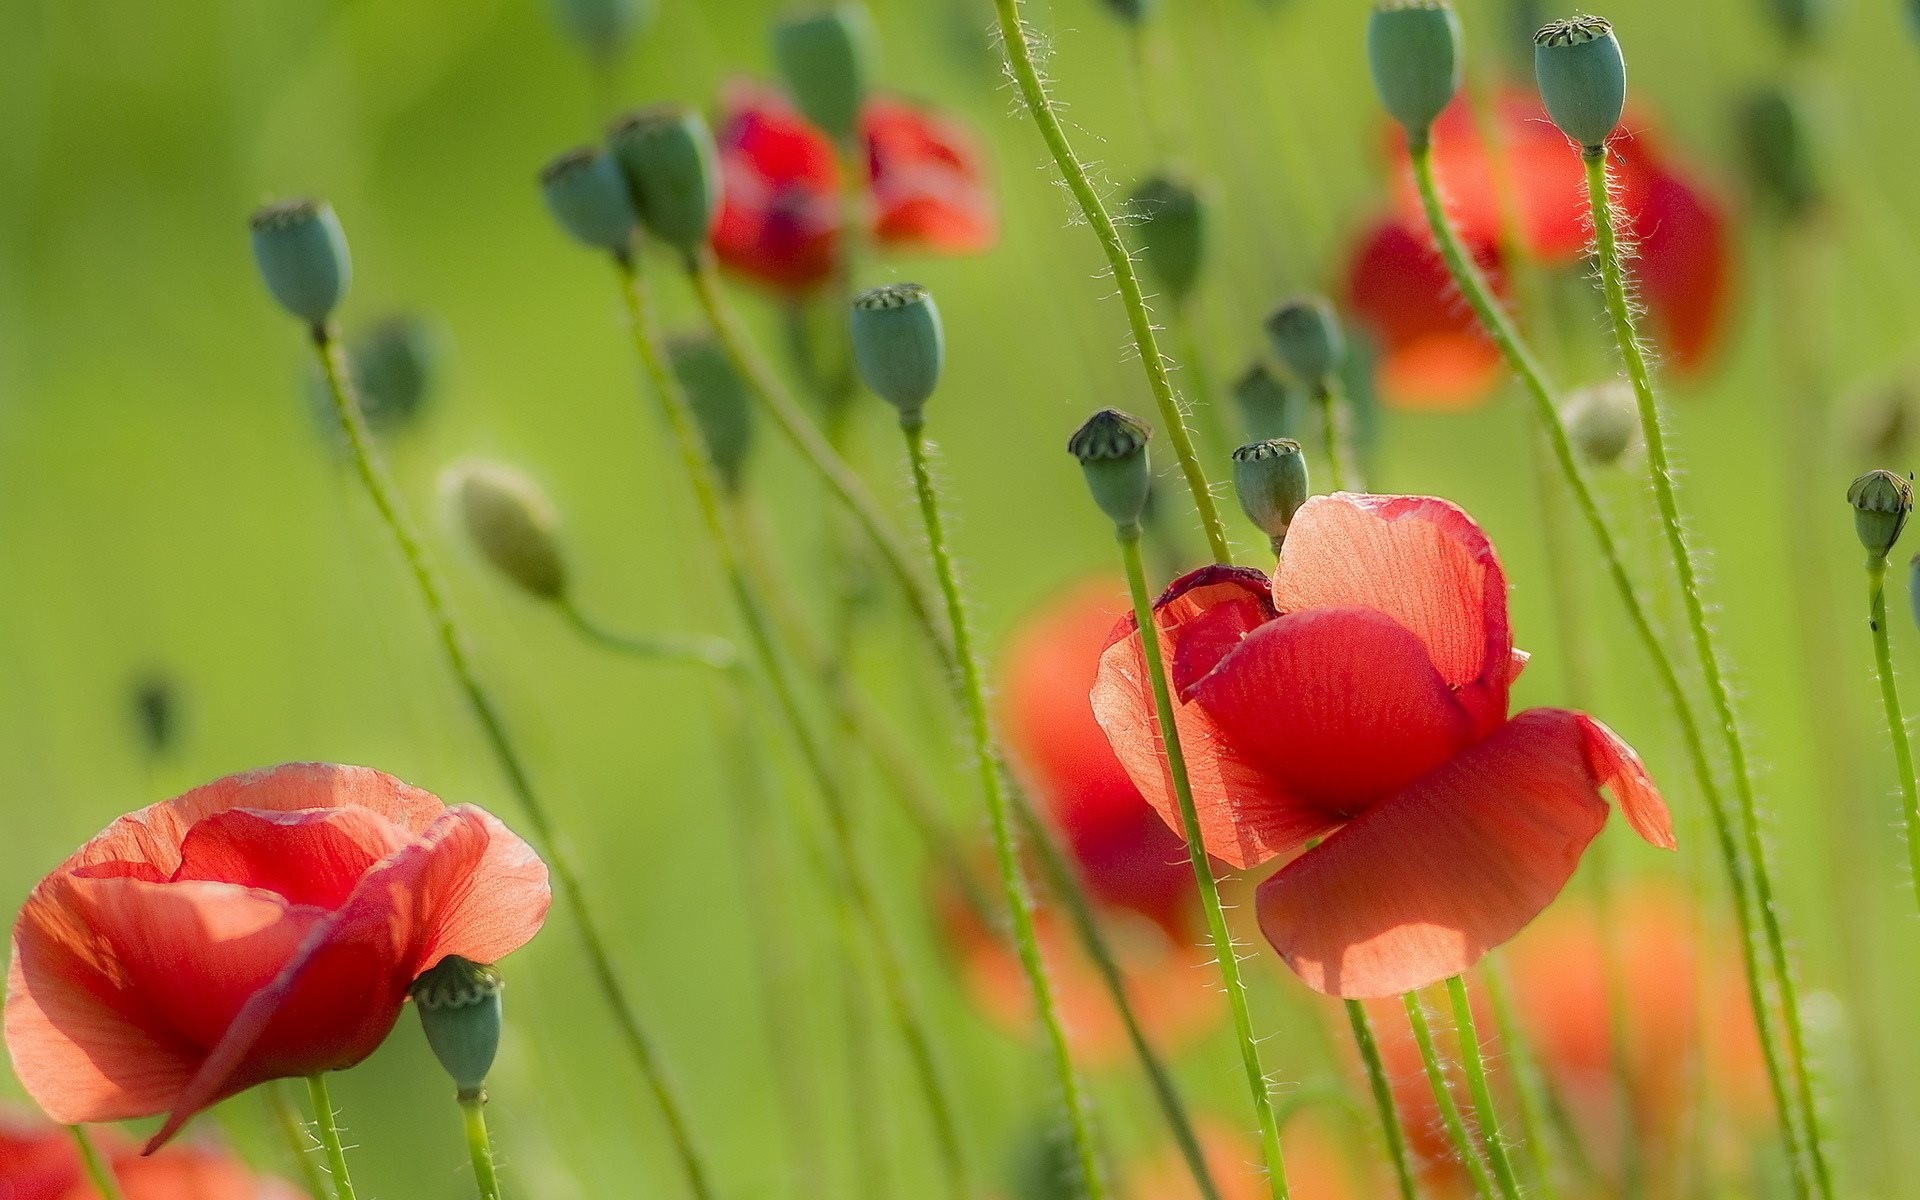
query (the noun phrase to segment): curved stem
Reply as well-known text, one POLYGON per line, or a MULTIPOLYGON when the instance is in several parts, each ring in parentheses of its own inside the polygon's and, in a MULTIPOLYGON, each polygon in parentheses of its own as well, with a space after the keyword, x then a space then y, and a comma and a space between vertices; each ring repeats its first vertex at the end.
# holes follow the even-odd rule
POLYGON ((1782 930, 1744 737, 1737 721, 1718 648, 1708 623, 1692 551, 1681 521, 1663 428, 1646 357, 1634 325, 1608 187, 1605 147, 1584 151, 1589 200, 1596 234, 1596 253, 1606 305, 1637 401, 1653 489, 1692 641, 1728 758, 1741 818, 1741 833, 1781 1008, 1788 1047, 1796 1069, 1796 1097, 1819 1195, 1831 1199, 1833 1188, 1803 1030, 1797 986, 1782 930))
POLYGON ((1481 1200, 1492 1200, 1494 1186, 1488 1170, 1470 1136, 1437 1053, 1427 1016, 1417 993, 1409 992, 1403 995, 1403 1003, 1442 1122, 1457 1158, 1471 1178, 1476 1195, 1481 1200))
POLYGON ((1416 1200, 1417 1194, 1408 1149, 1390 1084, 1365 1005, 1360 1000, 1348 999, 1344 1002, 1355 1044, 1364 1066, 1382 1131, 1394 1169, 1401 1200, 1416 1200))
POLYGON ((1259 1126, 1270 1191, 1274 1200, 1285 1200, 1289 1193, 1276 1116, 1249 1011, 1247 992, 1239 967, 1237 950, 1224 914, 1211 860, 1205 848, 1176 721, 1160 639, 1139 549, 1140 528, 1136 525, 1118 529, 1118 538, 1147 669, 1153 691, 1157 723, 1182 821, 1182 829, 1230 1007, 1242 1062, 1259 1126))
POLYGON ((498 1181, 495 1161, 484 1111, 484 1094, 460 1096, 459 1103, 462 1113, 464 1130, 480 1200, 501 1200, 502 1193, 498 1181))
POLYGON ((1167 366, 1131 255, 1100 195, 1071 147, 1036 67, 1020 10, 1020 0, 994 0, 998 29, 1010 73, 1062 177, 1102 247, 1126 313, 1135 346, 1155 399, 1159 418, 1174 450, 1203 526, 1215 563, 1230 563, 1231 556, 1224 525, 1204 471, 1198 459, 1167 366))
POLYGON ((598 988, 661 1113, 690 1189, 701 1200, 711 1200, 714 1194, 706 1161, 694 1138, 686 1111, 649 1032, 645 1029, 613 965, 611 953, 588 904, 580 876, 491 696, 479 680, 463 633, 454 616, 442 582, 384 466, 353 391, 342 348, 330 329, 317 326, 312 332, 338 421, 362 482, 409 567, 452 672, 528 822, 564 903, 571 913, 598 988))
MULTIPOLYGON (((100 1154, 91 1137, 83 1125, 76 1124, 68 1127, 73 1138, 87 1176, 102 1200, 123 1200, 123 1194, 111 1167, 100 1154)), ((316 1200, 320 1199, 316 1192, 316 1200)))
POLYGON ((1625 564, 1619 544, 1578 461, 1546 377, 1457 235, 1441 203, 1430 145, 1415 144, 1409 154, 1427 222, 1441 256, 1483 328, 1523 386, 1561 474, 1598 549, 1609 578, 1669 702, 1702 797, 1707 804, 1717 846, 1732 894, 1749 1005, 1754 1019, 1796 1194, 1804 1198, 1808 1194, 1785 1070, 1758 956, 1758 940, 1740 852, 1706 745, 1672 657, 1655 628, 1649 610, 1625 564))
POLYGON ((316 1135, 326 1155, 336 1200, 357 1200, 357 1195, 351 1180, 343 1143, 332 1106, 328 1085, 323 1074, 317 1073, 306 1078, 313 1111, 316 1135))
POLYGON ((726 639, 699 635, 635 635, 613 630, 587 615, 570 596, 561 596, 555 604, 568 624, 585 639, 602 647, 633 658, 703 667, 726 673, 736 672, 741 666, 738 649, 726 639))
POLYGON ((285 1080, 273 1080, 262 1089, 271 1113, 287 1145, 307 1194, 315 1200, 322 1200, 326 1190, 323 1178, 313 1153, 319 1148, 304 1130, 301 1116, 292 1097, 288 1095, 285 1080))
POLYGON ((908 986, 903 957, 882 915, 883 909, 857 845, 843 778, 813 731, 778 650, 765 605, 744 568, 735 535, 726 518, 719 479, 700 434, 687 397, 662 353, 647 292, 631 255, 615 256, 633 346, 671 433, 694 494, 700 516, 748 636, 750 652, 796 742, 825 809, 844 896, 873 951, 888 1004, 915 1068, 942 1160, 944 1181, 956 1199, 970 1194, 969 1171, 957 1120, 933 1051, 929 1028, 908 986))
POLYGON ((1498 1113, 1488 1081, 1470 999, 1463 978, 1457 975, 1449 978, 1446 983, 1462 1057, 1485 1148, 1502 1196, 1507 1200, 1520 1200, 1520 1187, 1500 1130, 1498 1113))
POLYGON ((1886 625, 1885 578, 1887 570, 1886 558, 1869 560, 1868 571, 1870 606, 1870 627, 1884 712, 1898 771, 1916 899, 1920 901, 1920 783, 1916 782, 1913 752, 1894 673, 1886 625))

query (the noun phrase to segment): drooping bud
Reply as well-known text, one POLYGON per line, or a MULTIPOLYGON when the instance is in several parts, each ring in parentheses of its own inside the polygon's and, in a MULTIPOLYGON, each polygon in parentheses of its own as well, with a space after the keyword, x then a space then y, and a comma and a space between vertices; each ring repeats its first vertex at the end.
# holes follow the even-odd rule
POLYGON ((603 65, 622 57, 636 35, 652 14, 651 0, 552 0, 553 13, 563 32, 573 39, 592 60, 603 65))
POLYGON ((938 385, 944 361, 944 336, 938 309, 929 291, 917 283, 896 283, 871 289, 858 295, 852 303, 850 331, 856 365, 868 388, 899 410, 903 424, 919 422, 922 407, 938 385))
POLYGON ((261 207, 250 218, 250 241, 257 268, 272 297, 289 313, 316 327, 326 324, 351 283, 351 259, 344 232, 330 204, 306 199, 298 199, 261 207))
POLYGON ((1162 174, 1143 181, 1130 196, 1128 209, 1134 223, 1134 237, 1147 269, 1158 287, 1176 307, 1185 302, 1197 282, 1203 264, 1207 214, 1202 200, 1195 188, 1185 182, 1162 174))
POLYGON ((1636 396, 1628 382, 1616 379, 1578 390, 1568 397, 1562 413, 1569 437, 1586 461, 1597 466, 1614 466, 1638 445, 1641 434, 1636 396))
POLYGON ((1255 362, 1232 384, 1232 393, 1240 412, 1247 435, 1256 441, 1296 436, 1298 423, 1298 399, 1281 379, 1262 362, 1255 362))
POLYGON ((1813 146, 1802 108, 1789 93, 1776 86, 1766 86, 1747 99, 1740 111, 1740 126, 1748 170, 1754 190, 1765 203, 1789 219, 1802 218, 1816 207, 1821 197, 1813 146))
POLYGON ((1886 470, 1876 470, 1858 477, 1850 487, 1846 498, 1855 510, 1856 533, 1871 562, 1883 562, 1896 544, 1913 509, 1913 486, 1910 479, 1886 470))
POLYGON ((744 483, 744 470, 753 442, 753 402, 748 388, 717 339, 707 335, 697 334, 672 338, 667 345, 669 360, 687 396, 714 464, 728 493, 737 494, 744 483))
POLYGON ((580 147, 557 156, 542 171, 539 178, 545 202, 552 216, 567 234, 588 247, 624 254, 629 250, 638 218, 619 166, 607 154, 590 147, 580 147))
POLYGON ((1535 35, 1535 75, 1541 98, 1553 122, 1567 136, 1589 151, 1602 147, 1618 125, 1623 114, 1626 91, 1626 70, 1623 53, 1609 21, 1600 17, 1578 16, 1549 23, 1535 35))
POLYGON ((542 600, 557 600, 565 594, 570 579, 560 543, 559 518, 550 501, 530 479, 514 469, 498 464, 470 460, 447 468, 441 485, 465 531, 486 560, 516 585, 542 600))
POLYGON ((866 95, 873 39, 864 10, 849 3, 780 20, 773 27, 773 52, 781 76, 800 113, 843 146, 854 144, 858 134, 860 114, 866 95))
POLYGON ((690 254, 706 242, 720 207, 718 152, 709 126, 699 112, 680 106, 667 105, 636 110, 619 119, 608 131, 609 151, 624 174, 642 222, 653 236, 682 251, 690 254))
POLYGON ((1379 0, 1370 17, 1367 36, 1368 55, 1374 86, 1386 111, 1404 127, 1414 148, 1425 146, 1431 126, 1459 89, 1462 82, 1461 27, 1449 0, 1379 0))
POLYGON ((1285 303, 1267 318, 1265 330, 1271 346, 1281 364, 1299 385, 1317 393, 1328 385, 1340 365, 1344 352, 1344 339, 1339 320, 1330 303, 1322 297, 1306 297, 1285 303))
POLYGON ((1241 508, 1250 521, 1270 538, 1274 550, 1278 554, 1294 515, 1309 497, 1308 467, 1300 445, 1291 439, 1274 439, 1242 445, 1232 453, 1234 480, 1241 508))
POLYGON ((1066 449, 1079 461, 1096 504, 1123 531, 1137 530, 1146 507, 1152 482, 1148 451, 1151 428, 1144 422, 1115 408, 1097 411, 1070 438, 1066 449))
POLYGON ((410 990, 431 1050, 456 1085, 462 1100, 484 1098, 484 1085, 497 1053, 502 1025, 502 979, 495 968, 451 954, 415 980, 410 990))

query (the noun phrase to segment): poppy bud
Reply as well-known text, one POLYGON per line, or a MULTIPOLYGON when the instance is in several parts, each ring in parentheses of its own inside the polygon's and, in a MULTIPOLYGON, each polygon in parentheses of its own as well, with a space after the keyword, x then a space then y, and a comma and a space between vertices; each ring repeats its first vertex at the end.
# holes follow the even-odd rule
POLYGON ((865 100, 872 38, 864 11, 852 5, 842 5, 778 21, 773 28, 773 54, 783 80, 800 113, 842 145, 853 145, 859 130, 860 112, 865 100))
POLYGON ((1870 562, 1883 562, 1898 540, 1913 509, 1913 486, 1910 480, 1890 471, 1876 470, 1856 478, 1846 495, 1855 512, 1856 532, 1863 547, 1867 550, 1870 562))
POLYGON ((1577 390, 1566 401, 1563 417, 1570 439, 1588 462, 1598 466, 1613 466, 1638 444, 1640 430, 1637 400, 1630 385, 1619 379, 1577 390))
POLYGON ((1070 437, 1067 449, 1080 463, 1096 504, 1123 531, 1137 530, 1148 500, 1152 480, 1147 446, 1152 430, 1142 420, 1115 409, 1103 409, 1097 412, 1070 437))
POLYGON ((330 204, 306 199, 299 199, 265 206, 255 211, 250 220, 250 239, 254 258, 261 276, 273 298, 290 313, 316 327, 325 325, 347 290, 351 280, 351 260, 343 230, 330 204))
POLYGON ((1282 365, 1300 385, 1318 391, 1327 386, 1339 366, 1344 353, 1344 340, 1339 320, 1329 302, 1320 297, 1309 297, 1287 302, 1268 317, 1264 327, 1271 346, 1282 365))
POLYGON ((944 360, 944 338, 938 310, 930 293, 918 283, 901 283, 882 286, 863 292, 853 300, 850 328, 854 356, 861 376, 871 390, 898 409, 903 423, 918 423, 922 407, 938 385, 944 360))
POLYGON ((1769 85, 1750 97, 1740 111, 1740 124, 1749 175, 1758 196, 1790 219, 1806 215, 1819 202, 1819 188, 1811 141, 1802 108, 1788 92, 1769 85))
POLYGON ((647 0, 553 0, 552 6, 555 18, 564 32, 578 43, 588 56, 598 62, 607 63, 617 59, 626 49, 640 28, 651 17, 651 3, 647 0))
POLYGON ((717 340, 710 336, 697 334, 670 339, 667 348, 671 365, 687 397, 715 465, 728 492, 736 495, 742 487, 744 467, 752 445, 753 423, 752 399, 744 381, 717 340))
POLYGON ((637 110, 618 120, 608 133, 608 147, 628 182, 640 218, 650 233, 669 245, 691 254, 706 242, 718 213, 720 180, 717 150, 705 118, 692 109, 669 105, 637 110))
POLYGON ((1405 128, 1415 148, 1425 146, 1430 127, 1454 96, 1462 83, 1461 26, 1449 0, 1380 0, 1371 15, 1367 35, 1368 56, 1375 89, 1388 113, 1405 128))
POLYGON ((1204 257, 1206 214, 1202 199, 1190 184, 1165 176, 1155 176, 1139 184, 1128 203, 1136 232, 1135 237, 1146 267, 1159 287, 1176 306, 1186 301, 1198 280, 1204 257))
POLYGON ((409 992, 416 1004, 427 1040, 437 1059, 456 1084, 462 1099, 484 1098, 484 1084, 497 1052, 501 1030, 503 981, 495 968, 451 954, 415 980, 409 992))
POLYGON ((1626 70, 1623 55, 1610 23, 1601 17, 1578 16, 1546 24, 1535 36, 1535 73, 1540 95, 1551 119, 1564 134, 1590 151, 1603 146, 1620 121, 1625 106, 1626 70))
POLYGON ((608 155, 588 146, 562 153, 543 169, 539 178, 547 208, 566 233, 584 245, 623 254, 628 251, 637 219, 632 201, 618 167, 608 155))
POLYGON ((509 468, 493 463, 466 462, 448 468, 443 485, 468 535, 484 557, 511 581, 539 599, 559 599, 568 590, 568 571, 559 543, 559 517, 546 497, 530 479, 509 468))
POLYGON ((1294 515, 1309 497, 1308 467, 1300 445, 1291 439, 1274 439, 1241 446, 1232 453, 1234 481, 1241 508, 1250 521, 1270 538, 1274 549, 1278 553, 1294 515))
POLYGON ((1255 362, 1232 384, 1232 394, 1241 413, 1243 424, 1248 435, 1257 440, 1294 436, 1297 420, 1297 400, 1283 380, 1261 362, 1255 362))

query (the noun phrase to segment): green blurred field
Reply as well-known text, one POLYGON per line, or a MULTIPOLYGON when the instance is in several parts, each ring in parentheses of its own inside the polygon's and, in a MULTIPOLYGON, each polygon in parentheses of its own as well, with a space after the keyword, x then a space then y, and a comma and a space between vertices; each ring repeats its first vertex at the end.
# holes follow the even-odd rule
MULTIPOLYGON (((350 327, 398 308, 432 311, 452 330, 454 376, 428 422, 391 442, 392 460, 418 510, 437 515, 436 472, 461 455, 499 456, 539 475, 565 511, 586 604, 635 630, 728 629, 678 475, 636 390, 608 271, 549 227, 532 178, 546 157, 595 131, 588 76, 535 0, 0 4, 0 909, 111 816, 230 770, 299 758, 363 762, 516 820, 372 510, 317 437, 300 386, 304 344, 255 283, 242 222, 262 198, 306 191, 333 199, 356 250, 350 327), (157 668, 181 681, 189 721, 179 753, 158 767, 142 761, 128 704, 131 681, 157 668)), ((702 682, 683 671, 608 661, 482 572, 437 518, 434 539, 495 681, 622 944, 624 969, 670 1051, 731 1196, 787 1192, 734 841, 702 682)), ((1852 693, 1806 696, 1789 650, 1788 562, 1777 534, 1785 505, 1814 505, 1843 568, 1855 561, 1843 491, 1858 462, 1826 468, 1779 436, 1770 266, 1747 226, 1737 326, 1710 381, 1672 400, 1686 483, 1767 783, 1791 931, 1815 989, 1841 985, 1840 926, 1865 946, 1898 1114, 1920 1104, 1910 1002, 1920 957, 1853 570, 1831 601, 1852 693), (1812 705, 1843 709, 1856 731, 1864 857, 1828 845, 1805 728, 1812 705), (1835 908, 1835 859, 1866 905, 1835 908)), ((983 260, 867 264, 865 283, 910 276, 935 288, 947 320, 951 371, 932 415, 978 618, 994 640, 1056 584, 1110 564, 1110 541, 1061 445, 1094 406, 1152 410, 1092 238, 1072 225, 1038 141, 997 76, 984 0, 870 0, 884 38, 884 84, 968 115, 989 147, 1004 211, 1002 245, 983 260)), ((1345 238, 1381 204, 1380 123, 1365 73, 1359 0, 1166 0, 1161 69, 1221 213, 1209 303, 1214 360, 1237 370, 1275 298, 1336 284, 1345 238)), ((1832 389, 1849 405, 1914 367, 1920 172, 1911 149, 1920 53, 1893 4, 1843 7, 1816 73, 1837 254, 1817 311, 1834 341, 1832 389)), ((681 1194, 655 1120, 588 987, 564 914, 509 966, 511 1039, 493 1092, 510 1193, 547 1198, 681 1194)), ((1519 408, 1503 400, 1466 416, 1392 416, 1375 487, 1453 497, 1492 531, 1513 579, 1519 641, 1539 652, 1521 699, 1561 700, 1519 408)), ((1636 87, 1677 149, 1735 193, 1732 99, 1781 65, 1757 0, 1613 1, 1636 87)), ((338 1082, 364 1196, 429 1198, 471 1195, 453 1108, 410 1015, 377 1058, 338 1082)), ((904 830, 876 803, 873 842, 963 1083, 980 1162, 995 1169, 1018 1131, 1047 1113, 1044 1065, 982 1024, 946 985, 924 914, 922 866, 904 830)), ((1080 147, 1122 191, 1150 162, 1117 28, 1099 0, 1028 0, 1080 147)), ((726 77, 769 73, 763 0, 662 0, 660 18, 619 81, 622 99, 707 101, 726 77)), ((1595 573, 1588 610, 1606 621, 1602 715, 1641 747, 1668 788, 1686 840, 1677 866, 1608 834, 1631 869, 1679 870, 1722 903, 1698 804, 1646 673, 1595 573)), ((806 975, 775 1003, 800 1006, 819 1029, 824 1155, 851 1154, 838 1037, 841 957, 811 886, 801 877, 806 975)), ((1258 1013, 1282 1078, 1306 1085, 1330 1076, 1308 995, 1262 948, 1258 1013)), ((874 1090, 899 1196, 926 1194, 924 1135, 894 1042, 882 1032, 874 1090)), ((819 580, 820 501, 769 433, 758 474, 801 577, 819 580)), ((1880 1127, 1860 1109, 1832 1003, 1815 1004, 1855 1195, 1877 1195, 1860 1151, 1880 1127)), ((905 702, 968 830, 984 824, 937 703, 905 702)), ((1184 1066, 1213 1109, 1243 1119, 1227 1047, 1210 1043, 1184 1066)), ((904 499, 894 437, 873 410, 866 457, 885 495, 904 499)), ((1101 1083, 1119 1133, 1156 1127, 1129 1075, 1101 1083)), ((1497 0, 1462 4, 1482 68, 1501 67, 1497 0)), ((220 1115, 235 1139, 278 1162, 256 1103, 243 1096, 220 1115)), ((1657 564, 1637 486, 1622 478, 1610 489, 1644 563, 1657 564)), ((874 679, 901 688, 905 634, 885 631, 868 647, 874 679)), ((1900 619, 1895 654, 1913 663, 1920 641, 1900 619)))

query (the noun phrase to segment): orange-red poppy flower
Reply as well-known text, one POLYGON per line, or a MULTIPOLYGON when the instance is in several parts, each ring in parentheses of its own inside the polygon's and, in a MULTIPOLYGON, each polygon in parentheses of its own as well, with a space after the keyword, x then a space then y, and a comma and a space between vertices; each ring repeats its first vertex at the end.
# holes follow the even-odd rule
MULTIPOLYGON (((1389 1195, 1392 1186, 1373 1164, 1357 1164, 1332 1128, 1308 1112, 1292 1115, 1283 1131, 1289 1192, 1295 1200, 1352 1200, 1389 1195)), ((1258 1144, 1245 1134, 1214 1121, 1201 1121, 1196 1131, 1209 1171, 1223 1200, 1260 1200, 1271 1195, 1258 1144)), ((1169 1148, 1140 1172, 1124 1194, 1134 1200, 1187 1200, 1200 1196, 1184 1158, 1176 1148, 1169 1148)))
POLYGON ((550 900, 546 868, 527 845, 489 814, 471 806, 448 807, 432 795, 368 768, 294 763, 219 780, 117 820, 37 885, 15 924, 5 1012, 6 1042, 19 1080, 49 1117, 66 1124, 169 1114, 148 1149, 168 1141, 189 1118, 217 1101, 268 1080, 348 1067, 367 1057, 392 1030, 413 979, 450 953, 490 963, 526 943, 542 925, 550 900))
MULTIPOLYGON (((770 89, 742 82, 727 89, 720 128, 722 205, 712 238, 717 257, 729 268, 785 292, 803 294, 828 282, 836 266, 846 204, 840 192, 840 170, 831 140, 770 89)), ((869 190, 867 219, 872 237, 885 248, 943 254, 977 253, 991 246, 997 232, 991 195, 985 185, 979 154, 969 133, 955 122, 895 99, 875 98, 862 111, 861 130, 869 190)))
MULTIPOLYGON (((1257 890, 1257 912, 1264 933, 1289 966, 1315 991, 1350 997, 1390 996, 1458 974, 1518 932, 1558 894, 1609 811, 1599 789, 1608 787, 1634 829, 1654 845, 1673 846, 1669 814, 1636 754, 1604 725, 1580 712, 1536 708, 1510 717, 1507 692, 1519 666, 1508 618, 1506 581, 1490 541, 1465 512, 1440 498, 1341 494, 1313 498, 1297 514, 1273 579, 1251 569, 1207 567, 1177 580, 1155 605, 1203 835, 1210 853, 1238 868, 1297 854, 1257 890)), ((1128 619, 1111 636, 1093 693, 1094 710, 1127 772, 1171 825, 1178 820, 1137 633, 1128 619)))
MULTIPOLYGON (((1456 99, 1433 126, 1434 155, 1448 210, 1462 239, 1498 285, 1502 274, 1501 249, 1509 243, 1535 261, 1553 267, 1578 261, 1590 238, 1584 169, 1579 156, 1550 122, 1532 90, 1506 87, 1494 96, 1482 121, 1466 97, 1456 99)), ((1458 407, 1478 401, 1499 377, 1499 363, 1433 251, 1406 157, 1404 136, 1396 125, 1390 135, 1397 182, 1393 214, 1366 230, 1349 261, 1346 288, 1351 310, 1383 346, 1382 392, 1389 402, 1406 407, 1458 407)), ((1626 233, 1640 249, 1635 268, 1655 342, 1683 372, 1704 366, 1725 323, 1730 293, 1732 242, 1723 205, 1661 149, 1642 117, 1633 115, 1611 144, 1617 205, 1626 216, 1626 233)))
MULTIPOLYGON (((281 1180, 253 1175, 235 1156, 209 1146, 185 1145, 170 1147, 150 1157, 138 1157, 132 1145, 107 1130, 95 1131, 94 1142, 110 1165, 125 1200, 305 1200, 301 1193, 281 1180)), ((73 1140, 66 1130, 42 1121, 11 1118, 0 1113, 0 1200, 98 1200, 98 1193, 88 1181, 73 1140)))

